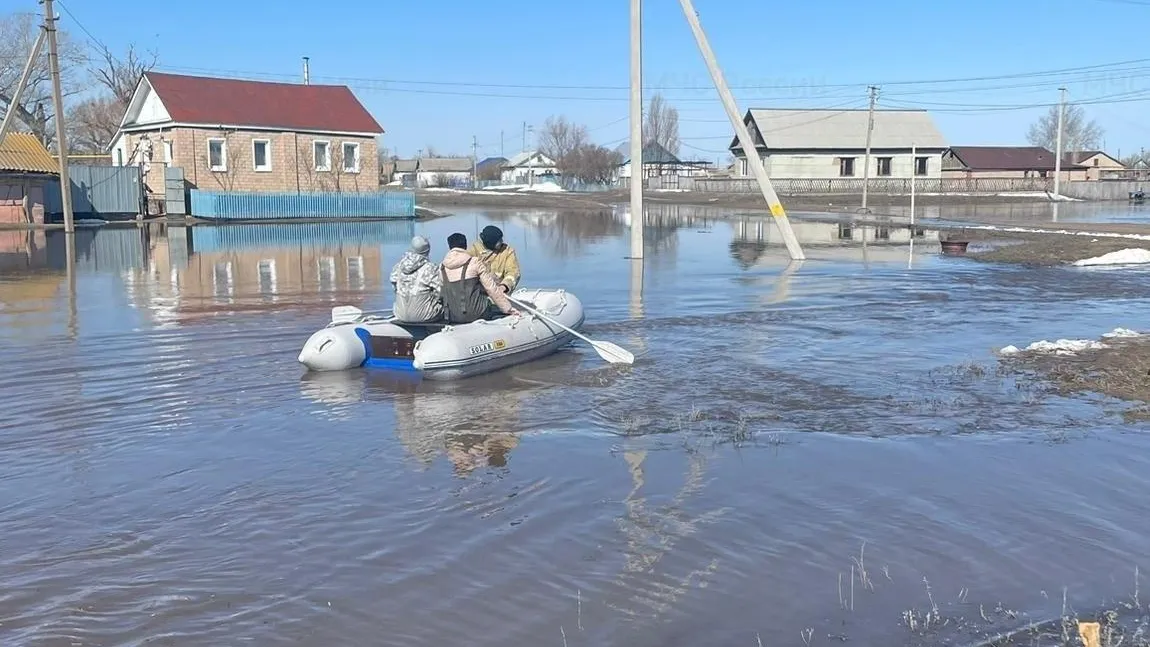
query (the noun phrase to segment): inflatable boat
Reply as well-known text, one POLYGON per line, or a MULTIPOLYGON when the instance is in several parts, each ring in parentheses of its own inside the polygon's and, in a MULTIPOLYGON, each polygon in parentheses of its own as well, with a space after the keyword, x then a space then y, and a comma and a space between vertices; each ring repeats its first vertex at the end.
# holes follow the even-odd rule
POLYGON ((457 325, 441 324, 415 324, 397 321, 393 316, 372 315, 349 305, 333 308, 331 322, 308 339, 298 357, 299 362, 314 371, 339 371, 359 367, 418 372, 423 378, 443 380, 459 379, 503 369, 550 355, 572 341, 574 337, 565 327, 577 331, 585 321, 581 301, 573 294, 560 289, 519 290, 512 292, 511 297, 530 306, 544 316, 521 310, 521 314, 457 325))

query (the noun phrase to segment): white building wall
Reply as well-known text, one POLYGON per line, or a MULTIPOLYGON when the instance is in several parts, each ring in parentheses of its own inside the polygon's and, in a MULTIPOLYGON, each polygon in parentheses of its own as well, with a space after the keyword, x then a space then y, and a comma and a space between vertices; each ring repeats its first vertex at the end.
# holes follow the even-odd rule
MULTIPOLYGON (((780 179, 847 179, 851 177, 860 179, 864 177, 864 154, 851 152, 829 152, 814 154, 768 154, 763 160, 769 177, 780 179), (855 157, 854 175, 846 177, 840 176, 840 164, 838 160, 842 157, 855 157)), ((870 160, 870 178, 912 178, 915 157, 927 157, 927 175, 917 176, 921 178, 942 178, 941 168, 942 160, 941 152, 924 153, 912 155, 909 149, 908 151, 890 154, 872 153, 870 160), (887 176, 878 176, 878 157, 891 157, 891 174, 887 176)), ((740 162, 740 173, 745 176, 751 175, 747 161, 744 157, 740 162)))

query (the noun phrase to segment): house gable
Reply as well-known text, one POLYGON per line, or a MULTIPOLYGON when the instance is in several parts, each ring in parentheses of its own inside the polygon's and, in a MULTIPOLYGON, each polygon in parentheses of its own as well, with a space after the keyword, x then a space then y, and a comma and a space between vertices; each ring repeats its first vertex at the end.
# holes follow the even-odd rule
POLYGON ((147 77, 143 76, 139 81, 120 124, 120 128, 139 126, 157 126, 172 122, 172 118, 159 95, 155 92, 147 77))

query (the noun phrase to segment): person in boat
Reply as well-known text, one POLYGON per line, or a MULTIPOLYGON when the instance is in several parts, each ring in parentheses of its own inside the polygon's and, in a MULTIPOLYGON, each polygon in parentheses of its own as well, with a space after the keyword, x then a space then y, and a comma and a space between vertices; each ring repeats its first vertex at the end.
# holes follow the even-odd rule
POLYGON ((394 314, 397 320, 406 323, 430 323, 442 320, 443 308, 440 294, 442 277, 439 266, 429 260, 430 244, 425 237, 417 235, 412 239, 410 247, 395 265, 390 274, 390 280, 396 292, 394 314))
POLYGON ((495 276, 499 285, 505 293, 513 292, 521 279, 520 267, 515 250, 503 240, 503 232, 497 227, 493 225, 487 225, 479 234, 480 240, 474 243, 468 250, 469 254, 483 261, 495 276))
POLYGON ((453 324, 466 323, 502 314, 519 316, 519 313, 508 299, 507 294, 483 260, 472 256, 467 251, 467 239, 463 233, 455 233, 448 237, 449 250, 440 266, 441 280, 441 297, 447 322, 453 324))

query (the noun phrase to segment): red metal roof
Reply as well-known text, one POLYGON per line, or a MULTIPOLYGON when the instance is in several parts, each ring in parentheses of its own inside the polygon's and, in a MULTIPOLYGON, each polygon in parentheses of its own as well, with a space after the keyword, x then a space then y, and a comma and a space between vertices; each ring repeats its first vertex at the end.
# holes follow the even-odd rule
POLYGON ((173 121, 185 123, 257 127, 301 131, 383 133, 383 129, 346 86, 310 85, 190 76, 147 71, 145 76, 163 103, 173 121))
MULTIPOLYGON (((969 170, 1023 171, 1027 170, 1038 171, 1053 171, 1055 167, 1055 155, 1050 151, 1042 147, 986 146, 954 146, 949 149, 969 170)), ((1068 169, 1077 165, 1069 165, 1068 169)))

